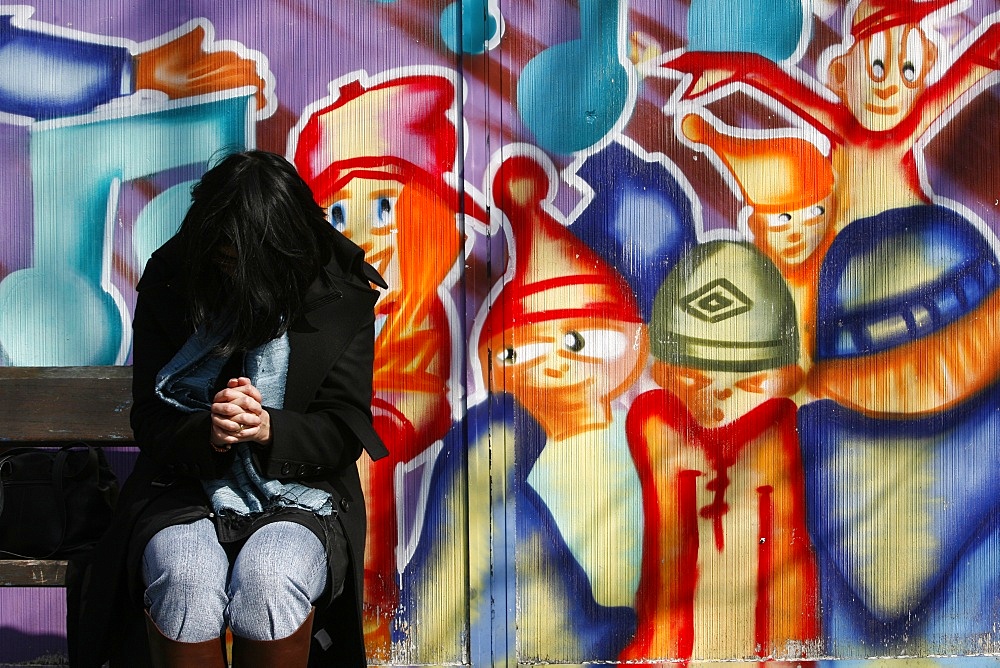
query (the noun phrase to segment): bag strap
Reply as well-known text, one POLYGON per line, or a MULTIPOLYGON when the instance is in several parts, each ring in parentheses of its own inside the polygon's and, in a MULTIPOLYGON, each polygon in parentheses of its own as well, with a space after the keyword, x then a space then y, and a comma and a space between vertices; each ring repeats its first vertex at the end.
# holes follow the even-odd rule
MULTIPOLYGON (((21 453, 36 451, 32 448, 14 448, 4 452, 2 457, 0 457, 0 516, 2 516, 4 505, 4 487, 2 479, 5 466, 9 466, 8 462, 14 457, 21 453)), ((15 553, 6 553, 10 555, 15 553)))
POLYGON ((61 548, 65 540, 67 529, 67 519, 66 500, 64 492, 64 480, 68 457, 72 448, 77 446, 63 446, 55 455, 54 462, 52 469, 52 483, 55 490, 56 498, 59 502, 56 504, 59 522, 61 529, 60 539, 53 551, 46 555, 43 559, 48 558, 57 553, 61 548))

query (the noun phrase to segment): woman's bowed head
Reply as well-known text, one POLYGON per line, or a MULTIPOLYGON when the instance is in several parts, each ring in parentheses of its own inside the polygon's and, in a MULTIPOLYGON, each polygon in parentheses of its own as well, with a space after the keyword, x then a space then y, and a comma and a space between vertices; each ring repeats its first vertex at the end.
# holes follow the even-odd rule
MULTIPOLYGON (((324 211, 315 201, 311 190, 285 158, 269 152, 253 150, 229 155, 207 172, 192 190, 192 204, 179 230, 188 264, 191 323, 197 328, 216 318, 233 325, 228 339, 218 345, 218 354, 227 357, 238 351, 248 351, 283 335, 301 308, 306 290, 329 259, 329 239, 334 233, 324 211)), ((261 404, 261 394, 247 377, 233 378, 213 397, 211 445, 222 453, 238 442, 270 443, 270 417, 261 404)))
POLYGON ((233 330, 218 352, 223 355, 254 348, 284 333, 295 315, 301 311, 306 290, 329 259, 329 240, 334 234, 323 209, 315 202, 311 190, 288 161, 278 155, 257 149, 229 155, 207 172, 192 190, 192 204, 179 230, 188 267, 190 312, 195 328, 218 316, 233 324, 233 330))

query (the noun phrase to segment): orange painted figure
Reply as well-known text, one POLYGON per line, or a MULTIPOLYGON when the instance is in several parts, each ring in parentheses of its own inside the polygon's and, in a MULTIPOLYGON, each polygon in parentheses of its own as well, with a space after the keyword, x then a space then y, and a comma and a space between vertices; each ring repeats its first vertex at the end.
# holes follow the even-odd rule
POLYGON ((838 179, 838 230, 858 219, 889 209, 929 203, 932 195, 921 185, 914 149, 919 139, 966 93, 985 91, 985 78, 1000 67, 1000 24, 993 23, 967 47, 954 54, 943 53, 926 26, 935 13, 949 9, 954 0, 860 0, 855 6, 846 41, 828 61, 826 87, 837 99, 821 94, 819 83, 794 77, 772 61, 754 54, 687 52, 665 63, 664 67, 695 76, 681 98, 700 98, 734 84, 743 84, 784 105, 830 140, 833 167, 838 179))
POLYGON ((789 398, 801 385, 794 304, 776 267, 750 244, 716 240, 695 247, 672 270, 657 293, 650 330, 654 378, 661 387, 638 396, 630 409, 627 425, 629 443, 642 483, 646 526, 641 579, 636 605, 639 630, 620 658, 635 661, 727 659, 801 658, 803 651, 817 651, 819 635, 818 584, 815 558, 806 528, 804 476, 796 431, 796 406, 789 398))
POLYGON ((786 280, 794 299, 802 341, 803 365, 808 366, 812 351, 816 286, 819 268, 833 238, 837 207, 834 174, 830 160, 816 145, 801 137, 759 133, 754 135, 731 128, 722 130, 700 113, 690 113, 681 118, 681 131, 689 141, 716 154, 725 170, 732 174, 748 207, 744 214, 746 229, 756 246, 770 258, 786 280))
MULTIPOLYGON (((923 182, 920 143, 985 89, 1000 64, 1000 14, 993 13, 959 47, 948 49, 931 28, 941 15, 961 6, 951 0, 862 0, 849 5, 845 42, 825 53, 826 91, 819 82, 791 74, 772 62, 752 54, 685 52, 664 66, 694 76, 680 98, 719 98, 739 84, 781 104, 827 138, 836 182, 835 232, 840 233, 853 223, 872 230, 885 229, 891 216, 900 235, 931 235, 907 248, 903 239, 885 239, 885 249, 844 248, 845 244, 831 243, 842 260, 847 253, 859 258, 851 267, 867 276, 864 292, 854 289, 857 299, 841 295, 848 308, 885 314, 881 321, 870 323, 870 334, 881 341, 832 356, 819 336, 807 386, 815 396, 832 398, 844 405, 869 414, 923 414, 953 406, 987 387, 997 376, 991 365, 970 364, 970 360, 1000 355, 1000 340, 992 334, 1000 324, 1000 293, 966 293, 962 318, 938 308, 924 318, 924 305, 905 302, 910 319, 893 320, 889 312, 901 299, 883 267, 862 267, 864 254, 873 257, 895 250, 928 254, 927 265, 933 265, 933 236, 979 234, 995 247, 996 240, 962 213, 936 202, 928 184, 923 182), (858 363, 876 353, 878 362, 858 363)), ((909 275, 911 299, 919 299, 939 277, 909 275)), ((825 314, 818 308, 817 321, 830 320, 824 329, 837 339, 837 321, 851 314, 825 314)))
POLYGON ((648 360, 647 333, 634 296, 626 280, 564 226, 551 207, 556 173, 546 158, 516 153, 502 160, 492 182, 492 199, 511 223, 513 272, 490 306, 478 338, 479 363, 492 391, 511 395, 541 426, 540 442, 527 442, 524 433, 517 433, 512 486, 517 529, 505 538, 516 539, 516 573, 508 574, 517 587, 518 656, 525 660, 580 663, 595 660, 613 660, 633 633, 633 601, 638 586, 642 533, 641 490, 625 437, 626 397, 648 360))
MULTIPOLYGON (((369 514, 365 577, 365 618, 369 649, 373 656, 388 659, 390 624, 398 603, 397 544, 397 501, 392 478, 396 465, 414 459, 448 430, 452 418, 448 392, 453 345, 449 315, 438 293, 462 252, 462 237, 457 221, 463 197, 445 180, 456 164, 457 134, 454 124, 457 87, 448 77, 429 74, 391 76, 379 82, 356 79, 342 83, 332 98, 313 105, 304 117, 294 151, 294 162, 335 225, 366 251, 366 259, 376 267, 390 285, 377 304, 373 411, 376 429, 390 449, 390 456, 362 470, 369 514)), ((474 213, 483 221, 486 216, 477 208, 474 213)))
POLYGON ((647 350, 645 329, 634 297, 626 281, 542 207, 550 188, 550 177, 535 157, 517 156, 505 159, 495 177, 492 192, 497 206, 507 215, 513 230, 515 271, 485 320, 480 347, 481 358, 492 350, 493 389, 511 393, 527 406, 543 427, 548 438, 558 440, 607 426, 611 421, 611 401, 631 385, 641 372, 647 350))

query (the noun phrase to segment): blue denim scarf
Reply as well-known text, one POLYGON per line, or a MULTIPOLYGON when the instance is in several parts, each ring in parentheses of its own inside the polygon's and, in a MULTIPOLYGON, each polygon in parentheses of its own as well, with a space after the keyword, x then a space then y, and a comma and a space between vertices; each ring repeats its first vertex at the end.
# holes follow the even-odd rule
MULTIPOLYGON (((292 482, 286 483, 263 477, 254 464, 250 443, 237 444, 234 461, 223 479, 202 481, 214 512, 229 512, 245 515, 259 513, 279 507, 293 507, 308 510, 320 515, 330 515, 333 510, 331 495, 325 491, 292 482)), ((216 383, 226 359, 211 352, 228 335, 227 331, 212 332, 199 328, 157 375, 155 391, 162 400, 182 411, 191 412, 210 409, 216 383)), ((245 359, 246 374, 262 396, 262 405, 281 408, 283 404, 290 348, 287 333, 247 353, 245 359)))

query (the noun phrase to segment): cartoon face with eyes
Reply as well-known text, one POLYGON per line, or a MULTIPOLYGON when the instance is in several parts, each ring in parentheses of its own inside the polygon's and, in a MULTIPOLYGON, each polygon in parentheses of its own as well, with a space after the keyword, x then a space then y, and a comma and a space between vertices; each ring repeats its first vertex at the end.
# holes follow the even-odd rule
POLYGON ((877 32, 853 44, 845 54, 833 60, 828 68, 829 86, 844 102, 858 121, 866 128, 873 131, 884 131, 892 129, 909 116, 919 95, 926 89, 928 75, 937 57, 937 49, 917 24, 904 24, 877 32))
POLYGON ((801 265, 810 259, 827 238, 832 229, 835 218, 836 198, 832 193, 818 202, 805 208, 785 212, 767 213, 754 213, 749 222, 757 244, 783 272, 787 270, 801 265))
POLYGON ((648 348, 645 327, 641 323, 615 321, 599 318, 567 318, 549 320, 515 327, 493 338, 479 351, 484 368, 492 361, 493 385, 513 395, 539 420, 549 437, 561 438, 610 423, 610 403, 634 382, 647 356, 648 348))
POLYGON ((340 190, 333 195, 332 202, 327 208, 328 218, 333 226, 344 234, 365 251, 366 260, 376 268, 390 286, 388 291, 381 291, 378 299, 383 300, 390 293, 401 289, 400 263, 398 241, 397 204, 404 187, 398 181, 358 178, 351 180, 340 190))
POLYGON ((650 328, 654 361, 650 374, 657 383, 681 400, 698 423, 707 428, 719 428, 753 411, 770 399, 794 394, 803 379, 798 363, 799 337, 795 305, 787 285, 773 263, 756 247, 746 242, 712 241, 698 245, 684 255, 662 284, 655 299, 650 328))
POLYGON ((653 366, 652 376, 659 385, 669 390, 684 402, 697 422, 707 428, 721 427, 749 413, 771 398, 791 395, 800 386, 802 377, 799 367, 794 365, 754 372, 706 370, 674 365, 658 360, 653 366))

